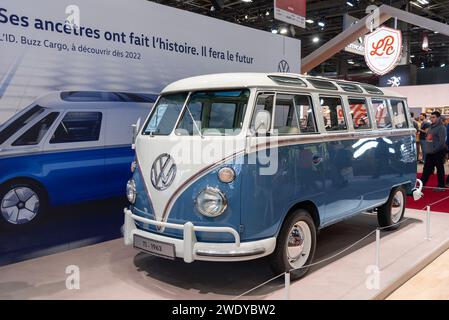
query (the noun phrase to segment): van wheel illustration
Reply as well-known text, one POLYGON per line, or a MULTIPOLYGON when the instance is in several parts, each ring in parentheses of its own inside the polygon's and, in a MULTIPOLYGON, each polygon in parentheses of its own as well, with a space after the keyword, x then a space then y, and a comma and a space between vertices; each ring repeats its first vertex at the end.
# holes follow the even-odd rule
POLYGON ((15 180, 0 186, 0 223, 6 227, 14 228, 35 223, 42 218, 47 209, 47 202, 48 204, 46 193, 38 184, 27 180, 15 180))
POLYGON ((290 276, 292 280, 302 278, 307 272, 310 267, 302 267, 308 265, 312 262, 316 246, 316 228, 314 222, 307 210, 299 209, 287 217, 283 224, 278 237, 275 250, 270 257, 271 267, 274 273, 277 275, 290 270, 290 276))
POLYGON ((387 227, 386 230, 394 230, 400 227, 398 224, 403 218, 405 212, 406 202, 406 195, 403 187, 398 187, 393 189, 387 202, 387 203, 380 207, 379 207, 377 211, 378 223, 380 227, 387 227))

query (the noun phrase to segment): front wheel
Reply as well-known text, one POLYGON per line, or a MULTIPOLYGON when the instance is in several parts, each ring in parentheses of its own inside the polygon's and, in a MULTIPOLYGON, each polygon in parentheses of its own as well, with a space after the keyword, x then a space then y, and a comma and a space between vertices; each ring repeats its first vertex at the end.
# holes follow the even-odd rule
POLYGON ((285 220, 278 237, 275 250, 270 257, 271 267, 275 274, 280 274, 284 272, 290 271, 292 280, 301 278, 306 274, 309 269, 308 265, 312 262, 316 246, 316 230, 314 222, 310 215, 306 210, 301 209, 296 211, 285 220))
POLYGON ((0 187, 0 223, 6 227, 17 227, 33 223, 40 219, 46 211, 47 203, 44 191, 36 184, 26 181, 14 181, 6 184, 0 187))
POLYGON ((406 203, 406 194, 403 187, 398 187, 393 189, 387 202, 383 206, 379 207, 377 211, 378 222, 379 226, 392 230, 399 228, 399 222, 403 219, 405 211, 406 203))

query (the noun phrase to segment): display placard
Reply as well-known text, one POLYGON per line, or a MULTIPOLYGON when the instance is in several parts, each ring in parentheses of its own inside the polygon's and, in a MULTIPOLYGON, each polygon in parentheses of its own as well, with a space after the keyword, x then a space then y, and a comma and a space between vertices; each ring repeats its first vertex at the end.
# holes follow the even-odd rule
POLYGON ((275 19, 286 22, 290 24, 298 26, 298 27, 305 28, 306 18, 306 0, 274 0, 274 15, 275 19))

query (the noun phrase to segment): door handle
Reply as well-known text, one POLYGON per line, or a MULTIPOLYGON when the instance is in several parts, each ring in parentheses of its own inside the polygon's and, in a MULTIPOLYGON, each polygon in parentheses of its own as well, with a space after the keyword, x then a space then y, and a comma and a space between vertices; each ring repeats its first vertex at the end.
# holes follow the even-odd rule
POLYGON ((314 165, 318 165, 319 164, 323 161, 323 157, 322 156, 317 154, 318 155, 313 155, 313 159, 312 160, 314 165))

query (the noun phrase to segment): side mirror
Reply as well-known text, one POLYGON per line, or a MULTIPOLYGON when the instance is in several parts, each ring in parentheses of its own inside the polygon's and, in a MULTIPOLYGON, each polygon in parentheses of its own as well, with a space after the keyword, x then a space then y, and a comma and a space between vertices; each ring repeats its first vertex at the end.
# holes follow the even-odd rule
POLYGON ((134 151, 135 147, 135 142, 139 131, 140 123, 141 119, 139 118, 136 123, 132 125, 133 130, 132 143, 132 148, 134 151))
POLYGON ((265 110, 261 110, 257 112, 255 119, 255 130, 257 135, 268 135, 266 134, 270 131, 271 123, 271 113, 265 110))

